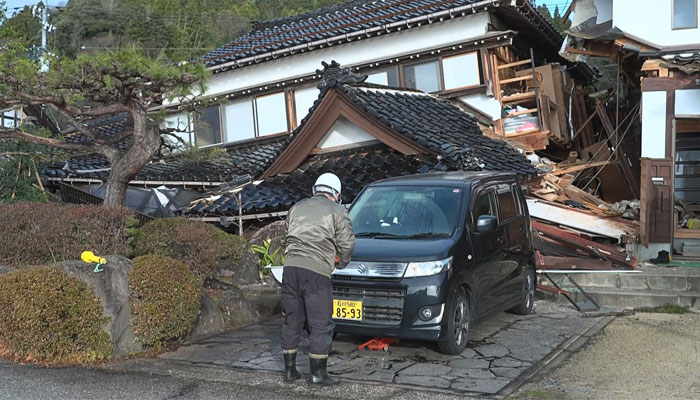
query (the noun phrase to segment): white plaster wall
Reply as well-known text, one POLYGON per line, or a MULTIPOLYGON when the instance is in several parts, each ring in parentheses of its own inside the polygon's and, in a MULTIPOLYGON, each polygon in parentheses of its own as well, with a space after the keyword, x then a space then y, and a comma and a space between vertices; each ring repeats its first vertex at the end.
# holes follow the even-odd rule
POLYGON ((642 93, 642 150, 641 148, 642 157, 655 158, 665 158, 666 118, 666 91, 649 91, 642 93))
POLYGON ((657 46, 676 46, 696 44, 700 43, 700 28, 672 30, 672 0, 613 0, 613 25, 625 33, 641 39, 657 46))
POLYGON ((680 89, 675 91, 675 116, 700 116, 700 89, 680 89))
POLYGON ((340 117, 334 124, 317 146, 322 149, 376 140, 376 138, 366 131, 347 120, 346 118, 340 117))
POLYGON ((257 65, 252 65, 215 75, 208 82, 207 95, 213 95, 267 84, 312 73, 316 70, 322 68, 321 62, 335 60, 344 66, 364 63, 461 42, 467 39, 485 35, 490 15, 486 12, 480 13, 371 38, 359 40, 344 44, 264 62, 257 65))
POLYGON ((488 115, 495 121, 501 119, 501 104, 494 98, 486 95, 482 93, 478 93, 459 97, 459 100, 480 111, 488 115))

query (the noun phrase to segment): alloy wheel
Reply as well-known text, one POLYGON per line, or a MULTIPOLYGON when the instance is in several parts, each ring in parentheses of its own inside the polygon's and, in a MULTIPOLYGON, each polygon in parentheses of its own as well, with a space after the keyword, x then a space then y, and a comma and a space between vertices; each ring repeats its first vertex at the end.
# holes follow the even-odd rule
POLYGON ((534 295, 534 279, 532 274, 528 272, 525 282, 525 288, 524 292, 525 300, 524 304, 528 309, 532 307, 533 303, 534 295))
POLYGON ((467 306, 464 301, 460 301, 455 309, 454 320, 454 332, 455 344, 460 347, 466 338, 468 334, 469 324, 467 310, 467 306))

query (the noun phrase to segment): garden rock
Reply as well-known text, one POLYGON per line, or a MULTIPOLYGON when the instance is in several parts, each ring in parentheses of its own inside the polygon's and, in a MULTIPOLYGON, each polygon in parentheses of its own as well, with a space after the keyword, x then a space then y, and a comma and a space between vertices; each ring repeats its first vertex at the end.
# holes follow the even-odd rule
POLYGON ((233 287, 219 293, 217 297, 217 302, 223 318, 225 329, 231 329, 259 321, 260 316, 252 305, 248 301, 245 297, 243 292, 238 287, 233 287))
POLYGON ((191 332, 187 335, 186 340, 189 341, 223 331, 225 324, 222 312, 217 304, 207 292, 207 291, 203 289, 200 304, 200 310, 198 318, 191 332))
POLYGON ((259 264, 260 257, 248 250, 242 257, 233 275, 232 280, 235 285, 248 284, 257 282, 259 279, 259 273, 260 269, 259 264))
POLYGON ((102 266, 103 272, 93 272, 95 264, 88 264, 81 261, 67 261, 56 264, 70 276, 80 280, 92 287, 95 295, 100 301, 105 313, 109 318, 106 329, 113 344, 113 356, 116 358, 143 351, 143 347, 137 342, 131 324, 132 317, 129 302, 130 291, 129 286, 129 273, 134 265, 128 258, 118 255, 104 257, 107 261, 106 265, 102 266))
POLYGON ((251 237, 249 242, 254 245, 262 246, 265 240, 270 239, 272 243, 269 250, 273 252, 281 246, 281 240, 286 234, 286 222, 282 220, 267 225, 259 230, 251 237))

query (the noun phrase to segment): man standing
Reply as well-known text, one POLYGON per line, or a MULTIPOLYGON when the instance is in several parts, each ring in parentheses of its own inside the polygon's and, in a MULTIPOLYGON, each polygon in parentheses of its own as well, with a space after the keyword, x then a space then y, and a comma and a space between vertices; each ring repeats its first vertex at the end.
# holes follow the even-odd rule
POLYGON ((285 238, 285 262, 283 272, 282 295, 282 306, 285 319, 282 330, 282 347, 284 351, 285 371, 284 382, 291 382, 301 377, 296 368, 296 356, 304 323, 308 324, 309 334, 311 383, 325 385, 337 384, 339 380, 329 377, 327 370, 327 359, 331 350, 334 324, 331 319, 333 298, 332 291, 331 274, 334 268, 342 269, 349 263, 355 244, 355 240, 350 219, 345 208, 340 205, 341 183, 336 175, 324 172, 317 180, 312 189, 313 196, 298 203, 290 209, 287 219, 287 234, 285 238))

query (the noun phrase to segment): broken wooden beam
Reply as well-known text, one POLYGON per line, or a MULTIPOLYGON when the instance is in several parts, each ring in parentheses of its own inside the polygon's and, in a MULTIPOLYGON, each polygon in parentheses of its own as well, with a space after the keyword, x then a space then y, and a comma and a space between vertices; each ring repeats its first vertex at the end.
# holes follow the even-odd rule
POLYGON ((539 234, 554 240, 568 244, 589 252, 597 256, 611 261, 616 264, 632 269, 636 268, 639 262, 636 258, 622 251, 619 247, 606 245, 583 238, 579 235, 556 227, 536 220, 532 220, 532 228, 539 234))
POLYGON ((537 289, 541 291, 555 294, 560 295, 572 295, 570 294, 572 293, 562 289, 558 289, 554 287, 546 286, 541 284, 537 284, 537 289))
POLYGON ((537 265, 537 269, 547 270, 548 269, 595 270, 612 270, 612 262, 608 260, 591 259, 571 257, 545 256, 541 256, 538 260, 537 265))

